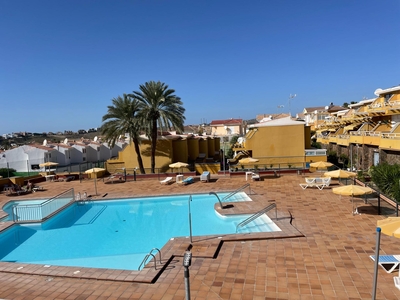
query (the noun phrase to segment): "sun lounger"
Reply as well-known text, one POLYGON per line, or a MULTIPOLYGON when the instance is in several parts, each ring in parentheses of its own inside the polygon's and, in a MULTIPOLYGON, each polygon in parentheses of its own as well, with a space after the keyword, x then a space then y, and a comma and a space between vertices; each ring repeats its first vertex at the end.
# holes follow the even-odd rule
POLYGON ((320 190, 321 190, 325 187, 329 186, 331 181, 331 177, 328 177, 324 178, 305 178, 306 183, 303 183, 299 184, 302 188, 304 190, 308 188, 309 187, 316 187, 320 190))
POLYGON ((173 178, 171 177, 166 177, 164 180, 160 181, 160 183, 165 185, 171 183, 172 183, 173 178))
POLYGON ((188 177, 182 181, 183 185, 185 185, 190 184, 194 182, 194 179, 192 177, 188 177))
POLYGON ((252 179, 252 180, 256 181, 260 180, 260 175, 256 173, 252 173, 251 177, 252 179))
MULTIPOLYGON (((390 273, 394 271, 399 268, 400 262, 400 255, 380 255, 379 257, 378 264, 388 273, 390 273)), ((370 255, 370 258, 374 261, 375 261, 375 257, 374 255, 370 255)))
POLYGON ((210 180, 210 173, 209 171, 205 171, 201 174, 200 179, 200 181, 203 182, 209 182, 210 180))
POLYGON ((396 288, 400 290, 400 277, 394 277, 394 279, 393 277, 396 288))

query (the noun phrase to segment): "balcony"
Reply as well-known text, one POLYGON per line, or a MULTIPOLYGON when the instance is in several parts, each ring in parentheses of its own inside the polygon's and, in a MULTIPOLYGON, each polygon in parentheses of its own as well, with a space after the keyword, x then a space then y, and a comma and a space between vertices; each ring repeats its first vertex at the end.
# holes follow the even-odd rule
POLYGON ((380 137, 380 141, 379 148, 383 149, 394 150, 400 150, 400 134, 398 133, 382 133, 380 137))
POLYGON ((350 135, 344 134, 340 135, 338 135, 337 140, 337 144, 340 145, 345 146, 349 146, 350 142, 349 143, 350 139, 350 135))

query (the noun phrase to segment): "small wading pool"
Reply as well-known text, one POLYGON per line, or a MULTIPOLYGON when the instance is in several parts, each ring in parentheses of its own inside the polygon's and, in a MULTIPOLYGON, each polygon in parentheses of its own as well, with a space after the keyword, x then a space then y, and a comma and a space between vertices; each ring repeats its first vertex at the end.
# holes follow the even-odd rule
MULTIPOLYGON (((189 237, 189 195, 180 195, 153 198, 127 199, 100 201, 92 201, 82 205, 75 203, 45 222, 36 224, 25 224, 15 225, 0 234, 0 261, 66 266, 137 270, 143 259, 153 248, 161 249, 165 243, 173 237, 189 237)), ((250 215, 223 217, 214 211, 214 204, 218 201, 214 195, 202 194, 192 196, 190 207, 193 236, 235 234, 237 225, 250 215)), ((281 231, 267 216, 263 216, 238 229, 238 233, 281 231)), ((230 202, 237 201, 251 201, 246 194, 242 192, 229 199, 230 202)), ((14 202, 5 207, 6 210, 18 203, 14 202)), ((220 199, 227 194, 219 193, 220 199)))

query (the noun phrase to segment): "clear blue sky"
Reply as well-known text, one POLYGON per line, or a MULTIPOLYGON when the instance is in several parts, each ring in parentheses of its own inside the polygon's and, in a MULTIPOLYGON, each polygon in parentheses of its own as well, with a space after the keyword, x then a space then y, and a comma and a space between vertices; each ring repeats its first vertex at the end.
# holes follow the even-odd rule
POLYGON ((400 0, 350 0, 261 0, 241 1, 135 0, 90 1, 74 0, 62 1, 2 0, 0 7, 0 133, 24 131, 38 132, 86 129, 99 126, 113 97, 138 90, 139 85, 151 80, 165 82, 181 97, 185 108, 186 124, 197 124, 204 121, 233 118, 253 119, 258 114, 289 112, 289 94, 298 94, 291 102, 290 110, 293 114, 307 107, 327 105, 331 102, 338 105, 373 97, 375 89, 400 85, 400 0), (278 110, 278 105, 286 106, 278 110))

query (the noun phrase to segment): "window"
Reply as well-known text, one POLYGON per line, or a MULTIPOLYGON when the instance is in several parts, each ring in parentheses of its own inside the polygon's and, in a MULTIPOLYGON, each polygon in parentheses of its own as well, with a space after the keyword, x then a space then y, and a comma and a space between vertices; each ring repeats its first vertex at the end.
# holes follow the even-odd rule
POLYGON ((31 167, 32 170, 39 170, 40 168, 39 164, 32 164, 31 167))

